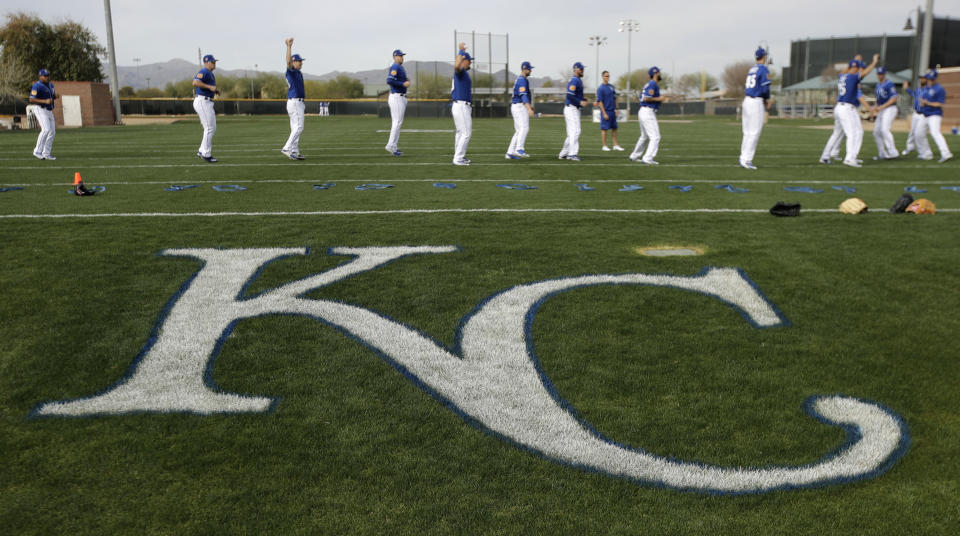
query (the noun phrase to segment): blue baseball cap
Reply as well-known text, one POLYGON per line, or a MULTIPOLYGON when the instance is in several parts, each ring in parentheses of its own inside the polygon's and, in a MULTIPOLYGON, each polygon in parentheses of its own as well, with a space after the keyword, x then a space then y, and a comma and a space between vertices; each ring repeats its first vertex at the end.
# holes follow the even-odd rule
POLYGON ((766 56, 767 52, 764 48, 760 47, 755 51, 755 56, 758 60, 766 56))
POLYGON ((291 61, 304 61, 304 57, 303 59, 299 54, 293 54, 291 57, 291 61))
POLYGON ((648 70, 648 74, 651 78, 655 73, 661 72, 660 71, 659 67, 655 66, 653 66, 648 70))
POLYGON ((46 69, 40 69, 38 74, 40 75, 38 76, 50 76, 50 72, 46 69))
POLYGON ((405 56, 405 54, 401 49, 397 49, 393 51, 393 55, 396 56, 405 56))
POLYGON ((938 72, 934 69, 932 69, 923 75, 924 78, 932 80, 937 78, 938 74, 938 72))
POLYGON ((211 54, 209 54, 204 56, 202 60, 203 62, 204 63, 211 62, 215 62, 219 61, 211 54))
POLYGON ((532 70, 534 67, 528 61, 524 61, 521 65, 521 69, 528 69, 532 70))
POLYGON ((466 60, 470 61, 474 60, 473 59, 469 53, 465 51, 461 51, 460 50, 459 55, 464 57, 466 60))
POLYGON ((885 66, 881 66, 876 69, 877 74, 884 74, 888 71, 887 70, 885 66))
POLYGON ((586 67, 582 63, 578 61, 579 62, 574 63, 573 68, 574 69, 583 69, 586 67))

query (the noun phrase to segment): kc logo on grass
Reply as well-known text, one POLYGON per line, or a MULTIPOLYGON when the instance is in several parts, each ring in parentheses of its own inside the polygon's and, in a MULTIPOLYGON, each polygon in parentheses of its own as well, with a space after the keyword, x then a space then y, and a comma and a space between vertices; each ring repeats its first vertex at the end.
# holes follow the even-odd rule
POLYGON ((601 285, 647 285, 696 292, 718 299, 736 309, 755 328, 785 326, 784 319, 741 270, 733 268, 710 268, 695 276, 634 274, 577 276, 522 284, 489 297, 460 324, 457 348, 449 349, 427 335, 366 308, 335 301, 305 298, 306 293, 408 256, 455 253, 456 246, 331 248, 330 255, 352 256, 352 260, 334 268, 249 297, 245 292, 267 263, 289 256, 308 254, 307 249, 179 249, 163 251, 163 255, 197 258, 205 263, 171 300, 156 328, 125 378, 100 394, 88 398, 42 403, 32 413, 33 417, 117 415, 148 412, 208 414, 268 412, 276 401, 268 397, 242 396, 217 390, 208 374, 209 366, 235 325, 244 319, 273 314, 303 315, 328 324, 357 339, 464 418, 490 432, 556 462, 659 486, 709 493, 752 493, 826 485, 874 477, 886 471, 909 447, 906 425, 896 414, 872 402, 839 395, 810 397, 803 407, 815 419, 847 430, 848 442, 816 463, 801 466, 723 467, 666 458, 618 444, 575 416, 571 405, 561 400, 537 365, 529 328, 540 305, 555 294, 579 288, 601 285))

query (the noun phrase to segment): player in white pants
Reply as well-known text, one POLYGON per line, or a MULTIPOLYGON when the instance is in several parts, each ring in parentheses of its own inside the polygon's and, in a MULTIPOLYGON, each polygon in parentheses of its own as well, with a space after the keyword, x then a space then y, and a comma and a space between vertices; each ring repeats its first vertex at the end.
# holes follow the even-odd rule
POLYGON ((306 158, 300 154, 300 138, 304 129, 305 119, 305 89, 302 68, 304 59, 298 54, 291 54, 294 38, 289 38, 284 42, 287 46, 286 55, 287 68, 285 74, 288 87, 287 111, 289 116, 291 133, 280 152, 292 160, 303 160, 306 158))
POLYGON ((766 111, 770 106, 770 85, 769 72, 765 64, 768 56, 767 51, 761 47, 754 52, 757 64, 750 69, 745 80, 745 95, 742 105, 742 131, 743 135, 739 163, 741 167, 753 170, 757 169, 753 161, 762 130, 766 111))
POLYGON ((942 86, 935 81, 938 74, 936 70, 930 70, 923 76, 928 82, 920 94, 921 111, 925 117, 917 136, 916 142, 922 159, 932 159, 932 154, 927 143, 926 136, 928 132, 934 139, 941 157, 938 163, 944 163, 954 157, 941 131, 941 126, 946 93, 942 86))
POLYGON ((898 97, 895 85, 890 81, 886 79, 886 67, 878 67, 877 72, 878 82, 875 89, 877 107, 872 111, 875 118, 873 134, 877 146, 878 154, 874 159, 878 160, 893 159, 899 157, 891 130, 892 124, 897 115, 897 106, 898 97))
POLYGON ((911 119, 910 128, 905 148, 901 154, 902 156, 906 156, 917 148, 916 142, 917 134, 921 130, 921 125, 924 120, 924 116, 921 112, 920 97, 919 93, 926 83, 926 79, 921 77, 919 80, 919 86, 916 90, 910 89, 909 81, 904 81, 904 89, 913 99, 913 112, 911 119))
POLYGON ((661 78, 659 67, 653 66, 648 71, 650 80, 641 91, 640 104, 638 115, 641 131, 641 135, 633 151, 629 157, 631 161, 638 161, 648 165, 659 165, 654 159, 658 153, 659 143, 661 138, 656 115, 661 103, 665 101, 665 97, 660 96, 660 89, 658 83, 661 78))
POLYGON ((402 65, 404 61, 405 53, 398 49, 393 52, 394 63, 390 67, 387 83, 390 89, 388 100, 392 121, 390 134, 385 150, 398 157, 403 154, 398 147, 399 134, 403 123, 407 103, 406 94, 407 90, 411 84, 402 65))
MULTIPOLYGON (((843 134, 846 138, 846 153, 843 163, 848 166, 857 168, 862 167, 858 158, 863 138, 863 128, 857 109, 857 104, 861 103, 860 80, 875 67, 880 55, 875 54, 872 63, 866 67, 859 58, 855 58, 849 62, 848 67, 838 80, 838 101, 834 108, 835 126, 838 122, 843 134)), ((839 141, 839 137, 836 129, 824 148, 820 161, 824 163, 829 163, 830 155, 839 141)))
POLYGON ((517 79, 514 87, 511 108, 511 112, 514 122, 515 132, 511 139, 505 158, 510 159, 517 159, 530 156, 525 152, 525 143, 529 130, 529 119, 535 114, 532 105, 532 98, 527 78, 531 74, 533 66, 528 61, 524 61, 521 65, 521 74, 517 79))
POLYGON ((33 106, 33 113, 41 130, 34 149, 33 154, 37 159, 52 160, 56 159, 51 153, 53 141, 56 134, 56 126, 53 112, 54 102, 57 98, 54 87, 49 78, 50 74, 48 70, 42 68, 39 72, 39 80, 32 85, 29 101, 33 106))
POLYGON ((452 104, 451 113, 453 117, 456 129, 455 142, 455 150, 453 158, 453 165, 466 166, 470 165, 470 160, 466 158, 466 154, 472 134, 472 82, 468 71, 472 62, 472 58, 466 51, 466 44, 461 42, 459 46, 459 51, 455 60, 452 93, 451 92, 452 104))
POLYGON ((204 67, 197 73, 192 82, 196 94, 193 106, 199 118, 204 130, 203 138, 197 156, 203 160, 214 164, 218 160, 212 156, 212 140, 216 130, 216 118, 214 108, 214 97, 220 93, 216 86, 216 80, 213 72, 216 68, 216 58, 209 54, 203 57, 204 67))
POLYGON ((585 66, 580 62, 576 62, 573 66, 573 75, 567 86, 565 99, 564 114, 566 133, 566 137, 558 158, 576 161, 580 161, 579 153, 579 139, 581 132, 581 107, 587 104, 584 94, 582 80, 585 66))

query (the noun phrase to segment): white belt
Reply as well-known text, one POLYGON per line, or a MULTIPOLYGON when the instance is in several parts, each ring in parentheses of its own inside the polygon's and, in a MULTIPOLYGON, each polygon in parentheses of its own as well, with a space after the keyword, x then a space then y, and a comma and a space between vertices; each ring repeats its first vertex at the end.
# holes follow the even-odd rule
POLYGON ((302 102, 305 100, 302 98, 291 98, 287 100, 289 100, 302 102))
POLYGON ((463 103, 468 105, 472 105, 470 101, 460 100, 454 100, 453 103, 463 103))
POLYGON ((197 95, 196 98, 200 98, 205 100, 212 101, 215 99, 201 95, 197 95))

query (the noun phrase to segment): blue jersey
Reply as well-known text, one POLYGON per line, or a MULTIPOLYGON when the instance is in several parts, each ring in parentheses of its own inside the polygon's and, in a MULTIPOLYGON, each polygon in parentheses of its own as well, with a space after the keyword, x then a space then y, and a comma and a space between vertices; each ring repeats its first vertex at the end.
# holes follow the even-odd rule
POLYGON ((300 70, 289 67, 286 71, 286 79, 288 86, 288 99, 305 99, 305 91, 303 75, 300 70))
MULTIPOLYGON (((204 67, 196 74, 195 79, 209 85, 216 86, 216 81, 213 72, 204 67)), ((214 98, 214 92, 208 89, 199 87, 195 87, 195 94, 198 95, 210 98, 214 98)))
POLYGON ((648 101, 644 99, 660 97, 660 90, 659 86, 655 80, 651 79, 643 88, 641 92, 641 99, 640 106, 649 107, 659 111, 660 102, 648 101))
POLYGON ((920 90, 921 88, 916 90, 908 88, 904 90, 913 100, 913 108, 914 112, 918 114, 923 113, 921 112, 920 97, 920 90))
MULTIPOLYGON (((939 103, 942 105, 945 101, 945 90, 937 82, 932 85, 929 85, 920 90, 921 97, 926 101, 939 103)), ((926 105, 921 106, 921 113, 925 116, 937 115, 942 116, 943 112, 942 107, 937 107, 926 105)))
POLYGON ((525 76, 519 76, 516 81, 513 90, 513 94, 512 103, 531 103, 531 98, 528 80, 525 76))
POLYGON ((403 85, 408 79, 405 70, 401 64, 397 63, 393 63, 390 68, 386 82, 390 88, 390 93, 398 93, 402 95, 406 94, 408 88, 403 85))
POLYGON ((609 113, 614 112, 616 107, 615 103, 616 95, 616 91, 613 85, 604 83, 600 85, 597 90, 596 98, 602 105, 603 109, 609 113))
POLYGON ((565 105, 572 105, 580 109, 584 96, 582 80, 579 77, 573 76, 567 86, 566 96, 565 105))
POLYGON ((878 83, 875 89, 876 99, 877 105, 883 105, 892 98, 897 96, 896 86, 890 80, 886 80, 883 82, 878 83))
POLYGON ((453 101, 462 101, 471 102, 472 100, 471 90, 472 86, 472 82, 468 70, 464 69, 459 72, 454 71, 452 93, 451 97, 453 101))
POLYGON ((858 85, 857 89, 856 98, 856 102, 855 106, 859 108, 861 104, 861 100, 863 97, 862 87, 858 85))
MULTIPOLYGON (((53 99, 55 95, 53 83, 45 83, 39 80, 31 86, 30 98, 45 100, 46 99, 53 99)), ((40 106, 48 110, 54 110, 53 100, 50 104, 35 104, 36 106, 40 106)))
POLYGON ((840 74, 838 81, 838 103, 847 103, 856 106, 860 105, 857 97, 858 93, 858 86, 860 82, 860 77, 859 73, 840 74))
POLYGON ((770 89, 771 81, 769 78, 769 72, 766 66, 762 64, 757 64, 750 69, 746 78, 745 85, 745 92, 746 96, 760 98, 767 100, 770 96, 770 89))

